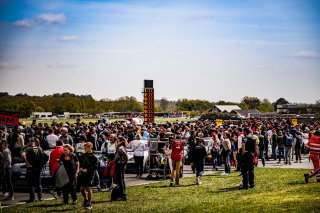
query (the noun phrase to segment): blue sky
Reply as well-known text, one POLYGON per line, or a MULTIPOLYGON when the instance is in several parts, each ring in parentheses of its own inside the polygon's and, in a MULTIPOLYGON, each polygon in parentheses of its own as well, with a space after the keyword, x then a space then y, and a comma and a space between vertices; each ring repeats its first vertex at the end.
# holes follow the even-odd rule
POLYGON ((144 79, 154 79, 156 99, 167 97, 170 101, 182 98, 196 98, 214 101, 223 100, 239 102, 243 96, 254 96, 274 101, 281 96, 292 102, 303 102, 312 103, 320 98, 320 0, 298 0, 258 1, 254 0, 194 1, 119 1, 67 0, 63 1, 55 0, 48 1, 32 0, 0 0, 0 91, 6 91, 12 94, 23 92, 32 95, 42 95, 60 92, 71 92, 77 94, 91 94, 95 99, 108 98, 114 99, 123 96, 135 96, 138 100, 142 100, 141 90, 144 79))

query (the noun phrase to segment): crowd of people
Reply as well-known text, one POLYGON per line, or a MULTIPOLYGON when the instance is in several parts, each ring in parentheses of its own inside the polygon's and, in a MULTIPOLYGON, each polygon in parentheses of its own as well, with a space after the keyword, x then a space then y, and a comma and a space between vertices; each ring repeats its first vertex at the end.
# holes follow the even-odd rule
POLYGON ((254 175, 254 169, 258 164, 260 158, 264 167, 267 160, 277 160, 290 166, 295 158, 294 163, 302 163, 301 153, 309 153, 314 166, 313 170, 304 176, 306 182, 315 175, 320 183, 319 166, 320 144, 320 122, 293 125, 289 119, 278 120, 274 119, 264 120, 257 119, 246 121, 225 121, 221 126, 217 126, 215 122, 205 121, 198 121, 194 123, 186 122, 175 122, 163 124, 152 123, 145 125, 138 125, 128 122, 119 121, 103 125, 99 122, 87 124, 78 119, 75 123, 38 123, 34 120, 28 128, 23 122, 11 129, 7 129, 4 125, 0 127, 1 146, 0 159, 0 175, 3 194, 10 200, 14 200, 14 193, 11 179, 12 173, 12 165, 15 159, 21 158, 27 165, 27 176, 29 192, 29 202, 33 202, 35 198, 35 188, 38 194, 38 199, 42 201, 41 170, 48 160, 44 150, 52 149, 50 156, 49 165, 50 174, 56 179, 62 176, 62 164, 68 179, 63 186, 55 188, 55 196, 62 194, 64 204, 68 204, 69 193, 71 197, 73 206, 77 204, 76 185, 80 186, 80 191, 84 199, 83 207, 92 209, 92 187, 97 174, 98 160, 93 151, 100 151, 106 155, 108 162, 106 174, 111 178, 107 186, 111 190, 113 183, 117 185, 113 190, 114 200, 127 200, 124 176, 128 159, 126 148, 130 148, 134 154, 137 177, 141 178, 143 171, 144 152, 149 148, 141 141, 147 141, 151 138, 162 140, 167 139, 170 145, 171 171, 170 186, 179 185, 180 168, 182 164, 184 146, 188 147, 188 158, 196 175, 196 184, 200 185, 206 159, 209 159, 213 170, 217 170, 219 166, 224 165, 224 175, 230 175, 233 166, 235 171, 240 171, 243 179, 239 189, 255 188, 254 175))

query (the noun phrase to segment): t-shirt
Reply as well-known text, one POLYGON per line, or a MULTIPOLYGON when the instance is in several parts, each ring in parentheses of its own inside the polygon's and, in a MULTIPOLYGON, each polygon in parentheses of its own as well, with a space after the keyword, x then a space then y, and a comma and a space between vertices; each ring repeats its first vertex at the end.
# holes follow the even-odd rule
POLYGON ((180 140, 174 140, 172 143, 172 148, 171 159, 174 160, 178 160, 178 161, 182 160, 182 153, 184 145, 184 141, 180 140))
POLYGON ((57 135, 51 134, 46 137, 46 138, 50 148, 52 148, 56 147, 56 141, 59 139, 57 135))

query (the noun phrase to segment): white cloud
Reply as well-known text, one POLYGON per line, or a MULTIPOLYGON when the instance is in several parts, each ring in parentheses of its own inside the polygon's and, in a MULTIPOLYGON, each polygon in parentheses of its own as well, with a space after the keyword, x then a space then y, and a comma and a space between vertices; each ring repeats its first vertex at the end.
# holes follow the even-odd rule
POLYGON ((71 69, 77 67, 78 67, 78 65, 72 64, 63 64, 56 62, 55 63, 47 65, 48 68, 61 69, 71 69))
POLYGON ((43 14, 40 14, 37 18, 37 19, 40 23, 51 24, 65 24, 66 22, 66 18, 65 14, 61 13, 57 14, 47 13, 43 14))
POLYGON ((67 35, 69 36, 64 36, 59 39, 59 41, 64 42, 69 42, 74 41, 79 39, 79 37, 75 35, 67 35))
POLYGON ((14 23, 13 25, 17 27, 26 28, 30 28, 34 26, 35 26, 35 22, 33 20, 29 19, 22 19, 24 20, 19 20, 14 23))
POLYGON ((319 52, 309 51, 299 51, 297 52, 291 53, 290 55, 291 57, 306 58, 320 58, 320 54, 319 52))

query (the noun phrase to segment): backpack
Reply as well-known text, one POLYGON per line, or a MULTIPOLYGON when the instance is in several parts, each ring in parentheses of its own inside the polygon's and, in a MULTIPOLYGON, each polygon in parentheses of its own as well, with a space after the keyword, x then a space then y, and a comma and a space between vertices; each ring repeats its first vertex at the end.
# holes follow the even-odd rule
POLYGON ((123 199, 123 192, 122 192, 120 187, 119 186, 115 186, 117 187, 114 187, 111 193, 111 201, 116 201, 120 198, 123 199))

